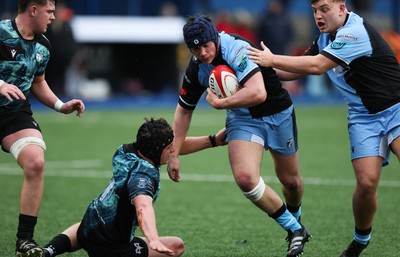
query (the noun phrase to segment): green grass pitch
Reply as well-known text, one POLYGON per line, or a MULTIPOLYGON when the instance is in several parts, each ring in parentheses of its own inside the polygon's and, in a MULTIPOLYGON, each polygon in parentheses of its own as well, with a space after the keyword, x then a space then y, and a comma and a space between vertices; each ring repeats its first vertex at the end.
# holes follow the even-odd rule
MULTIPOLYGON (((181 183, 174 183, 167 178, 165 165, 161 169, 163 176, 161 194, 155 205, 159 235, 176 235, 182 237, 186 244, 186 257, 237 257, 286 256, 286 233, 276 223, 247 200, 233 181, 225 146, 181 157, 181 183)), ((88 110, 82 118, 45 111, 36 112, 34 116, 41 126, 47 145, 45 191, 35 235, 36 242, 44 244, 71 224, 80 220, 88 203, 104 189, 111 175, 111 158, 118 145, 133 141, 138 127, 145 117, 164 117, 172 124, 174 108, 166 108, 162 110, 138 110, 110 111, 88 110)), ((314 236, 306 246, 304 256, 329 257, 339 255, 352 239, 353 223, 351 199, 355 181, 349 157, 346 112, 346 106, 299 106, 296 111, 298 123, 301 169, 305 184, 305 191, 302 207, 302 220, 314 236)), ((379 208, 374 221, 372 240, 363 256, 386 257, 400 256, 398 246, 400 239, 400 221, 397 207, 400 202, 400 184, 399 161, 392 155, 391 164, 383 169, 379 191, 379 208)), ((1 226, 0 241, 0 257, 14 256, 15 238, 19 208, 19 197, 22 179, 22 172, 10 155, 3 152, 0 156, 0 222, 1 226)), ((189 135, 213 134, 224 126, 225 112, 205 107, 195 111, 189 135)), ((265 152, 262 170, 263 179, 281 195, 280 186, 275 176, 269 152, 265 152)), ((65 256, 87 256, 83 250, 65 256)))

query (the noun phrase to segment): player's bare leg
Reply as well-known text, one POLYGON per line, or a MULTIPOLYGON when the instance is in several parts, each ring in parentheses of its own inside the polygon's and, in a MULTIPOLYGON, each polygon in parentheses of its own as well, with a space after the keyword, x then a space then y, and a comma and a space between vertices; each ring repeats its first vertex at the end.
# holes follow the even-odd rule
POLYGON ((393 151, 397 157, 400 162, 400 137, 399 137, 392 141, 392 142, 390 146, 393 151))
POLYGON ((304 246, 311 236, 307 229, 301 225, 293 215, 287 210, 286 206, 276 192, 264 182, 260 175, 261 162, 264 149, 262 145, 241 140, 233 140, 229 142, 228 147, 229 157, 234 177, 237 184, 243 192, 246 197, 272 218, 284 229, 289 232, 288 233, 287 241, 289 242, 287 256, 290 257, 299 256, 303 251, 304 246))
POLYGON ((275 167, 275 171, 278 178, 282 184, 282 192, 288 205, 294 207, 300 207, 304 190, 304 186, 302 178, 300 175, 299 158, 297 151, 294 155, 288 156, 282 156, 275 153, 271 151, 271 155, 274 161, 275 167))
MULTIPOLYGON (((44 150, 42 146, 25 142, 15 147, 20 150, 13 153, 19 165, 23 170, 24 176, 20 197, 20 214, 17 234, 16 255, 18 256, 22 256, 31 249, 37 247, 36 243, 33 239, 34 227, 35 227, 42 199, 44 186, 44 150)), ((10 148, 19 140, 23 140, 26 138, 36 138, 44 143, 40 131, 33 129, 25 129, 12 134, 4 138, 2 144, 4 148, 10 151, 10 148)))
POLYGON ((346 257, 359 256, 360 254, 367 246, 371 237, 373 219, 377 210, 378 200, 378 188, 383 160, 381 157, 367 157, 353 160, 352 162, 355 173, 357 185, 353 195, 353 210, 355 226, 354 238, 346 250, 342 252, 341 257, 346 257))

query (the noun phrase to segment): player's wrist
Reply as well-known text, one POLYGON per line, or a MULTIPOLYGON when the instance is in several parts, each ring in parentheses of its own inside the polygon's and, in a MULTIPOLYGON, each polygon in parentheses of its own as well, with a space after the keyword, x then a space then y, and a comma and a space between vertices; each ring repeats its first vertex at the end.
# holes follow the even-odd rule
POLYGON ((58 112, 60 112, 61 109, 64 103, 65 102, 60 101, 62 100, 57 100, 54 105, 53 109, 58 112))
POLYGON ((3 85, 4 83, 5 85, 5 81, 4 81, 0 79, 0 89, 3 85))
POLYGON ((212 146, 212 147, 216 147, 217 146, 216 139, 216 135, 209 135, 208 137, 212 146))

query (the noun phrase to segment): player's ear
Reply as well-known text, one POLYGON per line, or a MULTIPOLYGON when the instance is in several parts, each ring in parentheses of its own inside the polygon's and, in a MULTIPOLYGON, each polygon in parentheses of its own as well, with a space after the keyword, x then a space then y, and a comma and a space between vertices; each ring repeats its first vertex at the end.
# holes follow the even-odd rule
POLYGON ((339 3, 339 5, 340 13, 339 11, 340 16, 345 15, 347 15, 347 9, 344 2, 343 3, 339 3))

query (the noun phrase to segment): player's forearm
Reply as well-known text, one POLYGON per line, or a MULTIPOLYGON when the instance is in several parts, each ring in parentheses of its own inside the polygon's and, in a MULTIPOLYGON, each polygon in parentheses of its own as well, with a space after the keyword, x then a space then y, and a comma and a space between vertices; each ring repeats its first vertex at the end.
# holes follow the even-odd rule
POLYGON ((180 153, 181 153, 183 146, 184 148, 185 141, 189 128, 193 111, 186 110, 181 107, 178 104, 175 114, 173 127, 174 133, 174 139, 173 141, 176 155, 180 153))
POLYGON ((137 210, 138 219, 139 223, 139 226, 144 236, 150 241, 157 239, 159 239, 159 237, 156 226, 156 222, 155 213, 153 208, 149 206, 144 206, 146 207, 139 207, 137 210))
MULTIPOLYGON (((198 137, 186 137, 184 142, 180 150, 179 154, 182 155, 188 154, 200 151, 209 148, 214 147, 217 145, 213 145, 212 139, 208 136, 202 136, 198 137)), ((214 137, 214 144, 216 144, 215 139, 214 137)))
POLYGON ((281 81, 290 81, 297 80, 305 76, 304 74, 300 74, 296 73, 288 72, 275 68, 276 73, 278 77, 281 81))
POLYGON ((54 109, 54 105, 59 99, 53 92, 50 88, 45 80, 35 80, 32 84, 31 91, 36 98, 42 103, 50 108, 54 109))
POLYGON ((318 75, 323 73, 325 71, 321 71, 320 66, 315 56, 293 56, 277 55, 273 55, 272 62, 272 67, 288 72, 304 75, 309 74, 313 74, 318 75))

